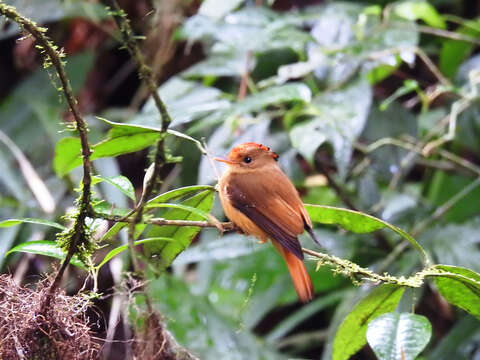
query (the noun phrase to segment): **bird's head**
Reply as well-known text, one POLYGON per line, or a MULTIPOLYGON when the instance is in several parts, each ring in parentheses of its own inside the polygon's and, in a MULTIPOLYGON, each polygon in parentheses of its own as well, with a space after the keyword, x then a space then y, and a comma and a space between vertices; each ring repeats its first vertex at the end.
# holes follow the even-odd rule
POLYGON ((215 158, 216 161, 223 162, 236 169, 256 169, 261 167, 275 164, 279 156, 274 152, 269 149, 271 148, 252 142, 247 142, 234 147, 229 154, 227 158, 215 158))

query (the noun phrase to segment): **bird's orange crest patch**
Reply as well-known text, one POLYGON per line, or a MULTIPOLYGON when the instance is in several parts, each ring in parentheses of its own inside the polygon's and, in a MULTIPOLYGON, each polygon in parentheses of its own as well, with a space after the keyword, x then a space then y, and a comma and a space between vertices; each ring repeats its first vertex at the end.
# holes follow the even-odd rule
POLYGON ((239 145, 232 149, 230 156, 234 156, 235 154, 247 151, 250 148, 257 148, 264 151, 269 152, 272 157, 276 160, 279 158, 278 154, 272 151, 271 151, 270 147, 264 146, 264 145, 253 142, 247 142, 239 145))

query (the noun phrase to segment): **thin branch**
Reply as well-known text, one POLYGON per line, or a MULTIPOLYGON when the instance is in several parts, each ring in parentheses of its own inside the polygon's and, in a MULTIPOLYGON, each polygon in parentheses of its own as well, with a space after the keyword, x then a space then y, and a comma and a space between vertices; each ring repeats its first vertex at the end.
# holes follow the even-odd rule
POLYGON ((72 87, 64 69, 64 63, 61 59, 64 55, 52 42, 46 35, 47 29, 40 27, 33 21, 19 14, 14 7, 5 4, 0 1, 0 13, 11 20, 15 22, 35 38, 43 54, 46 58, 46 64, 52 64, 57 72, 61 85, 61 89, 63 92, 75 121, 76 129, 79 135, 81 144, 83 165, 82 193, 80 199, 78 216, 77 214, 74 227, 67 244, 69 244, 67 254, 49 290, 49 295, 43 308, 47 310, 51 296, 59 285, 61 278, 71 259, 77 250, 79 245, 86 240, 85 228, 85 219, 91 211, 90 197, 91 195, 91 171, 92 169, 90 159, 91 150, 89 146, 87 132, 87 124, 80 114, 78 107, 77 101, 74 96, 72 87))
POLYGON ((407 278, 403 276, 397 277, 384 273, 381 275, 348 260, 339 258, 335 256, 322 253, 311 250, 310 249, 302 248, 303 252, 317 259, 317 269, 322 266, 326 265, 330 265, 334 267, 333 272, 350 278, 354 284, 359 285, 365 281, 368 281, 374 283, 382 283, 395 284, 400 286, 419 287, 423 284, 423 279, 428 275, 435 273, 437 272, 429 267, 420 271, 407 278))

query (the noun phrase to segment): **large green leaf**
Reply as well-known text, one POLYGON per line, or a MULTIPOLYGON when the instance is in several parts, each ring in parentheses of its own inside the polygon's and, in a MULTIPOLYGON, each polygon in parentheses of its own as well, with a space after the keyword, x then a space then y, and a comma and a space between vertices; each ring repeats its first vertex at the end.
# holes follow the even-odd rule
POLYGON ((93 179, 93 184, 103 181, 108 183, 114 186, 121 191, 121 192, 134 201, 136 200, 135 195, 135 191, 133 186, 129 179, 122 175, 114 176, 106 177, 108 176, 94 175, 92 181, 93 179))
MULTIPOLYGON (((52 241, 40 240, 42 241, 31 241, 22 243, 9 250, 5 255, 6 256, 14 252, 19 252, 35 254, 43 255, 59 259, 64 260, 66 255, 62 249, 58 247, 56 242, 52 241)), ((86 270, 85 265, 80 261, 75 254, 70 261, 71 264, 86 270)))
POLYGON ((309 102, 311 99, 311 90, 304 84, 299 82, 295 83, 294 82, 283 85, 270 87, 266 89, 250 95, 244 99, 233 104, 230 107, 213 112, 212 114, 206 117, 196 126, 190 131, 194 132, 207 126, 211 126, 222 122, 229 118, 233 118, 238 116, 247 115, 252 112, 260 110, 271 105, 277 105, 283 103, 295 101, 302 102, 309 102))
MULTIPOLYGON (((460 65, 468 58, 475 47, 473 43, 465 41, 453 40, 443 40, 442 48, 440 52, 439 65, 441 72, 452 79, 455 76, 460 65)), ((476 19, 477 20, 469 20, 465 21, 463 26, 460 27, 455 31, 460 34, 470 36, 476 39, 480 34, 480 20, 476 19)))
POLYGON ((194 185, 192 186, 188 186, 175 189, 161 194, 155 197, 148 201, 147 205, 152 205, 158 203, 163 203, 170 200, 186 196, 188 194, 195 192, 207 190, 213 191, 215 187, 208 185, 194 185))
POLYGON ((290 137, 292 144, 309 162, 313 163, 316 150, 325 142, 329 142, 334 150, 334 157, 341 176, 345 175, 350 161, 353 149, 353 143, 361 133, 365 125, 372 101, 372 93, 370 85, 364 78, 360 78, 341 89, 331 92, 325 92, 318 95, 313 99, 311 106, 305 115, 312 115, 313 119, 293 127, 290 132, 290 137))
POLYGON ((424 250, 416 240, 407 233, 399 228, 373 216, 352 210, 327 206, 318 205, 304 204, 313 222, 318 222, 324 224, 337 224, 348 230, 358 233, 369 233, 386 227, 397 233, 405 239, 422 255, 422 259, 427 263, 429 262, 427 255, 424 250))
MULTIPOLYGON (((146 244, 145 248, 148 254, 155 257, 158 261, 161 267, 168 267, 177 255, 188 247, 195 236, 202 228, 189 226, 175 226, 169 225, 167 226, 154 226, 148 233, 148 237, 164 237, 173 238, 174 242, 158 244, 146 244)), ((181 205, 192 207, 204 212, 210 212, 213 202, 214 192, 210 190, 205 190, 181 202, 181 205)), ((201 216, 184 209, 172 209, 162 214, 162 218, 170 220, 204 220, 201 216)))
POLYGON ((446 25, 445 20, 442 15, 439 14, 433 5, 426 1, 405 1, 399 3, 394 6, 394 11, 397 15, 409 20, 417 20, 421 19, 430 26, 445 29, 446 25))
POLYGON ((439 274, 434 274, 436 283, 438 290, 447 301, 456 306, 464 310, 480 319, 480 274, 468 269, 460 267, 443 265, 437 265, 433 268, 436 270, 440 270, 439 274))
MULTIPOLYGON (((99 264, 95 266, 98 270, 99 269, 109 261, 117 255, 123 252, 128 249, 128 244, 127 244, 116 247, 109 252, 108 252, 99 264)), ((161 241, 165 241, 169 242, 173 240, 170 238, 161 237, 157 237, 155 238, 148 238, 135 241, 134 244, 136 246, 147 243, 161 241)))
POLYGON ((379 360, 414 360, 427 345, 432 335, 432 326, 426 317, 409 313, 400 313, 393 312, 381 315, 370 321, 366 335, 368 343, 374 351, 379 360))
POLYGON ((42 219, 30 218, 25 218, 21 219, 8 219, 0 222, 0 227, 4 227, 2 228, 14 226, 23 223, 29 223, 48 226, 63 230, 66 228, 64 226, 55 222, 42 219))
MULTIPOLYGON (((145 126, 124 124, 101 119, 111 127, 107 135, 106 139, 92 146, 93 153, 90 158, 93 160, 105 157, 113 157, 124 154, 141 150, 153 144, 159 138, 160 134, 159 129, 145 126)), ((77 138, 63 138, 58 142, 55 150, 54 165, 54 169, 58 176, 63 176, 76 167, 82 164, 80 140, 77 138)))
POLYGON ((216 20, 206 16, 196 15, 190 18, 186 21, 182 30, 182 34, 193 41, 202 41, 209 43, 215 42, 220 46, 224 48, 235 48, 245 53, 249 51, 260 53, 274 49, 287 48, 291 49, 297 52, 303 52, 306 44, 312 39, 308 33, 297 28, 296 23, 302 22, 301 16, 297 16, 297 20, 285 16, 281 13, 275 12, 265 7, 253 7, 249 6, 236 12, 231 13, 223 20, 216 20))
POLYGON ((360 301, 344 320, 340 326, 335 336, 333 347, 333 360, 347 360, 367 343, 366 336, 368 323, 375 318, 380 315, 394 310, 399 302, 404 292, 404 288, 393 285, 385 284, 379 286, 370 293, 367 297, 360 301))
MULTIPOLYGON (((230 101, 222 97, 222 92, 214 87, 208 87, 197 82, 184 80, 178 77, 173 77, 162 85, 158 90, 159 94, 166 105, 172 120, 171 127, 190 122, 213 111, 230 107, 230 101)), ((143 107, 140 113, 133 118, 132 122, 139 124, 151 126, 159 126, 160 116, 154 101, 151 97, 143 107)))

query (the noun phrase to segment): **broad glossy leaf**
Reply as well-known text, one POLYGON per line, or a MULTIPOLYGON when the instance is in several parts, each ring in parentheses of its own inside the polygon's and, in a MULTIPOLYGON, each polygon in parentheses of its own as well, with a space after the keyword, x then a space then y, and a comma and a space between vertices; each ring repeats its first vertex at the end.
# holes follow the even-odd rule
POLYGON ((197 215, 203 219, 209 221, 213 219, 209 213, 209 212, 204 211, 191 206, 188 206, 183 204, 161 203, 155 203, 157 204, 152 204, 148 206, 151 208, 170 208, 184 210, 192 213, 197 215))
POLYGON ((480 319, 480 274, 468 269, 460 267, 443 265, 436 265, 435 269, 441 271, 441 274, 435 275, 435 282, 440 293, 447 301, 480 319))
MULTIPOLYGON (((114 257, 119 254, 128 249, 128 244, 124 244, 126 245, 121 245, 107 253, 103 259, 99 264, 95 266, 98 270, 99 269, 114 257)), ((174 240, 170 238, 160 237, 157 237, 153 238, 149 238, 138 240, 134 242, 135 246, 136 246, 147 243, 161 241, 172 241, 174 240)))
POLYGON ((134 201, 136 200, 135 195, 135 191, 131 182, 127 177, 121 175, 108 177, 99 175, 95 175, 92 182, 97 183, 101 181, 104 181, 118 188, 121 192, 134 201))
POLYGON ((191 130, 192 132, 210 126, 215 125, 224 121, 229 118, 246 115, 252 112, 258 111, 270 105, 277 105, 283 103, 296 101, 299 102, 309 102, 311 99, 311 91, 304 83, 292 83, 283 85, 270 87, 254 94, 248 95, 245 99, 232 104, 230 107, 213 112, 212 114, 204 118, 200 124, 191 130))
POLYGON ((407 233, 399 228, 382 220, 367 214, 352 210, 327 206, 318 205, 304 204, 313 222, 317 222, 325 224, 337 224, 348 230, 358 233, 369 233, 386 227, 397 233, 405 239, 422 255, 422 259, 426 262, 428 262, 427 256, 424 250, 416 240, 407 233))
MULTIPOLYGON (((168 267, 178 254, 187 248, 196 234, 202 229, 198 227, 188 226, 154 226, 148 233, 148 237, 163 237, 174 238, 173 242, 162 244, 149 244, 145 246, 147 252, 155 261, 158 260, 160 267, 168 267)), ((193 207, 205 212, 209 212, 213 203, 214 192, 210 190, 205 190, 179 203, 182 205, 193 207)), ((200 215, 181 209, 172 209, 162 214, 162 218, 166 219, 189 220, 204 220, 200 215)))
POLYGON ((381 315, 370 321, 366 335, 368 343, 375 353, 379 360, 415 360, 428 343, 432 334, 432 326, 426 317, 410 313, 400 313, 393 312, 381 315))
MULTIPOLYGON (((6 256, 14 252, 19 252, 35 254, 43 255, 59 259, 64 260, 66 255, 62 249, 57 246, 56 242, 43 240, 41 241, 31 241, 22 243, 9 250, 5 255, 6 256)), ((76 255, 74 255, 70 263, 85 270, 86 270, 84 263, 80 261, 76 255)))
POLYGON ((296 21, 286 16, 282 16, 282 13, 275 12, 265 7, 245 7, 245 8, 230 14, 223 20, 216 20, 199 14, 189 18, 185 23, 182 31, 183 35, 187 37, 192 41, 203 41, 211 44, 213 41, 223 47, 234 47, 243 52, 253 51, 258 52, 263 52, 274 49, 285 48, 290 48, 297 52, 303 52, 305 45, 311 40, 311 36, 307 32, 303 31, 295 26, 294 22, 302 22, 300 16, 296 21))
MULTIPOLYGON (((136 125, 132 125, 113 122, 104 119, 100 119, 112 127, 103 141, 91 146, 93 152, 90 158, 93 160, 104 157, 113 157, 124 154, 141 150, 151 145, 161 136, 158 128, 136 125)), ((55 150, 54 169, 58 176, 63 176, 82 163, 80 140, 77 138, 64 138, 58 142, 55 150)))
MULTIPOLYGON (((214 87, 208 87, 194 81, 185 80, 178 77, 173 77, 161 86, 158 90, 159 94, 167 107, 172 120, 170 127, 174 127, 183 124, 187 123, 220 109, 228 108, 230 104, 228 100, 222 97, 222 92, 214 87)), ((150 98, 143 107, 140 113, 133 118, 132 123, 158 127, 160 123, 160 116, 157 108, 152 98, 150 98)))
POLYGON ((446 28, 446 24, 443 16, 439 14, 433 5, 426 1, 406 1, 399 3, 394 6, 394 12, 398 15, 406 19, 411 20, 417 20, 421 19, 430 26, 439 28, 444 29, 446 28))
POLYGON ((193 186, 188 186, 175 189, 164 193, 159 195, 148 201, 148 205, 159 203, 163 203, 167 201, 185 196, 193 192, 197 192, 207 190, 213 191, 215 187, 208 185, 195 185, 193 186))
POLYGON ((353 149, 352 144, 361 133, 365 125, 370 109, 372 98, 371 87, 365 79, 360 78, 339 90, 321 93, 313 99, 311 108, 306 115, 312 115, 312 119, 293 127, 290 132, 290 137, 292 144, 309 162, 313 163, 316 150, 325 142, 329 142, 334 150, 334 158, 341 176, 345 176, 349 165, 353 149))
MULTIPOLYGON (((440 50, 439 66, 442 73, 451 78, 454 78, 460 65, 468 58, 475 47, 473 43, 451 39, 453 40, 443 40, 441 52, 440 50)), ((464 25, 459 27, 456 32, 460 34, 470 36, 476 39, 480 34, 480 20, 465 20, 464 25)))
POLYGON ((344 320, 336 333, 333 345, 333 360, 347 360, 365 345, 367 341, 366 336, 367 328, 370 321, 380 315, 394 310, 399 302, 404 292, 404 288, 393 285, 383 284, 374 289, 369 295, 358 303, 344 320))
POLYGON ((8 219, 0 222, 0 227, 9 227, 17 225, 23 223, 29 223, 48 226, 63 230, 66 228, 64 226, 55 222, 42 219, 30 218, 24 218, 22 219, 8 219))

